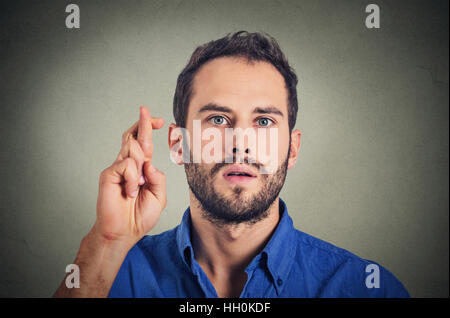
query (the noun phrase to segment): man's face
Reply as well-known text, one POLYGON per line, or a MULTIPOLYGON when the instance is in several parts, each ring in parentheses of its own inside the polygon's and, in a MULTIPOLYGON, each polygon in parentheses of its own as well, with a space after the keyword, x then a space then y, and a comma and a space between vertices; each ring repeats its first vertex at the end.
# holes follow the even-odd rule
POLYGON ((255 62, 249 63, 244 59, 229 57, 221 57, 213 60, 202 66, 194 78, 193 87, 186 123, 186 128, 191 137, 189 142, 191 151, 190 156, 193 160, 192 149, 205 149, 212 139, 196 139, 194 129, 194 121, 201 124, 201 133, 213 129, 220 133, 220 148, 212 148, 213 156, 222 158, 221 162, 205 163, 185 163, 185 169, 189 187, 202 206, 205 216, 212 221, 223 224, 235 224, 244 222, 253 223, 267 216, 268 209, 278 195, 283 185, 288 167, 290 144, 290 135, 288 121, 288 99, 284 79, 274 66, 266 62, 255 62), (255 130, 256 143, 252 143, 248 137, 240 141, 236 138, 225 139, 227 129, 255 130), (261 173, 265 167, 259 152, 265 144, 265 154, 270 154, 277 164, 270 174, 261 173), (270 128, 277 131, 276 138, 271 140, 269 136, 270 128), (195 141, 202 145, 195 148, 195 141), (236 164, 238 158, 242 159, 241 163, 236 164))

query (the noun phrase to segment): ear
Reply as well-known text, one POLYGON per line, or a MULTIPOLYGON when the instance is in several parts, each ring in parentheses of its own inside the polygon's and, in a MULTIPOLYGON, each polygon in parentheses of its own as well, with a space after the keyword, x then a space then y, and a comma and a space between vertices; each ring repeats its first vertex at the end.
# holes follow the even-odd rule
POLYGON ((183 146, 182 148, 183 142, 183 136, 182 132, 183 128, 179 127, 173 123, 169 125, 168 144, 169 145, 170 157, 172 161, 173 162, 179 165, 183 165, 183 146))
POLYGON ((300 130, 296 129, 297 130, 292 131, 291 136, 290 150, 290 154, 288 160, 288 169, 289 169, 293 168, 297 160, 301 142, 300 141, 301 137, 301 133, 300 130))

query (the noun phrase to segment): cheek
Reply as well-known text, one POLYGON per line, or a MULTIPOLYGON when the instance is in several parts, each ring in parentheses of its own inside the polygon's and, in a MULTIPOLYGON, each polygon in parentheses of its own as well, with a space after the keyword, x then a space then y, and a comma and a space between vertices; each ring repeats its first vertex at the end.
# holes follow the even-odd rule
POLYGON ((208 125, 202 124, 200 120, 194 120, 192 129, 188 129, 189 137, 190 152, 194 163, 204 163, 209 164, 215 162, 222 162, 223 144, 223 134, 221 129, 216 128, 208 127, 208 125))
POLYGON ((286 158, 289 147, 289 138, 286 131, 278 128, 273 128, 271 129, 266 129, 258 133, 258 139, 256 151, 256 157, 257 161, 264 165, 270 166, 277 169, 279 165, 283 163, 286 158))
POLYGON ((286 159, 290 148, 289 137, 285 135, 279 140, 279 153, 278 155, 280 164, 282 164, 286 159))
POLYGON ((279 143, 278 150, 278 156, 280 160, 280 163, 284 162, 287 156, 290 146, 290 133, 288 128, 286 127, 282 127, 284 128, 279 130, 278 143, 279 143))

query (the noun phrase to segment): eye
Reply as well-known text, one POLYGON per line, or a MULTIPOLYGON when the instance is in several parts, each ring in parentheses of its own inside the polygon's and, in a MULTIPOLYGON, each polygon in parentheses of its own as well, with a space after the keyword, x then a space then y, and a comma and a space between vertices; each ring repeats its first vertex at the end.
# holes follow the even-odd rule
POLYGON ((258 124, 259 125, 264 127, 265 126, 269 126, 274 123, 273 122, 271 119, 267 118, 260 118, 257 120, 258 124))
POLYGON ((210 118, 210 122, 211 121, 216 125, 222 125, 226 124, 226 119, 222 116, 214 116, 210 118))

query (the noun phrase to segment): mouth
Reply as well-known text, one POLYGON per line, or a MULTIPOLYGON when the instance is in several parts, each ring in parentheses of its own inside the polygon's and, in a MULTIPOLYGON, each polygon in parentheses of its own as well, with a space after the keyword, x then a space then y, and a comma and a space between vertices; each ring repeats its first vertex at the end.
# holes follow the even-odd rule
POLYGON ((256 174, 251 171, 248 167, 240 165, 233 165, 227 169, 224 173, 223 176, 226 181, 233 184, 246 184, 254 180, 256 180, 257 176, 256 174))

